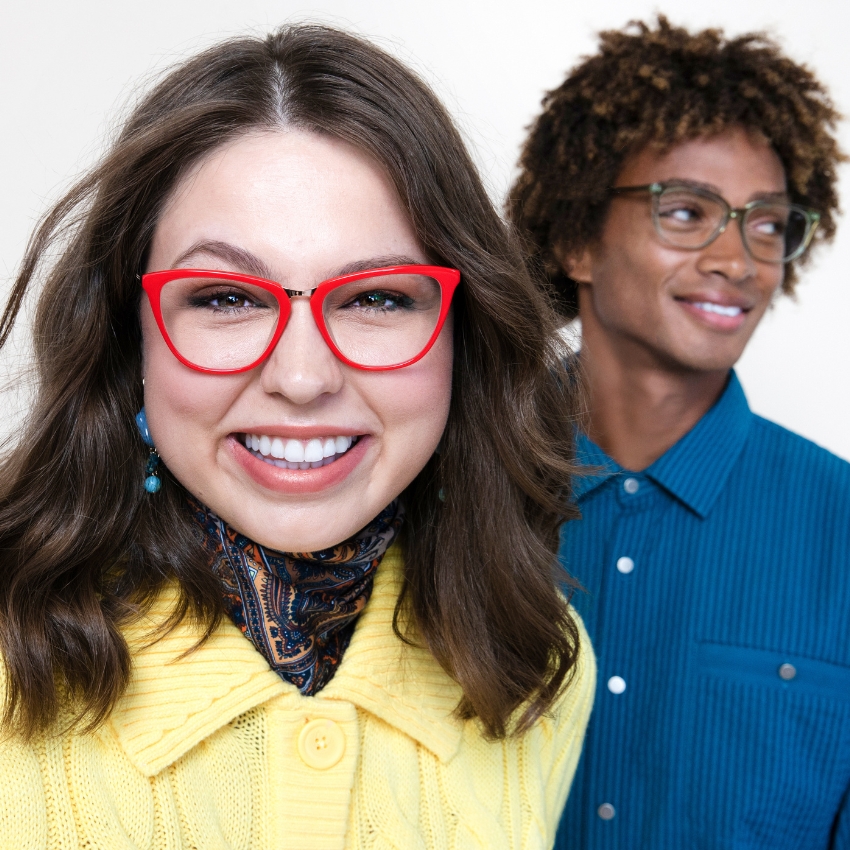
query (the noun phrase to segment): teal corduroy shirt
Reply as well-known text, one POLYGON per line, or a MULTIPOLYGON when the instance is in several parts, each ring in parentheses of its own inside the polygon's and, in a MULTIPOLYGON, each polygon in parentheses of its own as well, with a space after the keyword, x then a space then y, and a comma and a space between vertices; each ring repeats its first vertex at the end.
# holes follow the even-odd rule
POLYGON ((564 526, 560 559, 587 590, 572 597, 594 642, 599 666, 597 697, 583 753, 555 846, 564 850, 734 850, 850 849, 850 465, 810 442, 752 413, 734 372, 721 398, 690 432, 641 474, 624 471, 586 437, 579 437, 579 457, 597 473, 578 481, 576 494, 584 519, 564 526))

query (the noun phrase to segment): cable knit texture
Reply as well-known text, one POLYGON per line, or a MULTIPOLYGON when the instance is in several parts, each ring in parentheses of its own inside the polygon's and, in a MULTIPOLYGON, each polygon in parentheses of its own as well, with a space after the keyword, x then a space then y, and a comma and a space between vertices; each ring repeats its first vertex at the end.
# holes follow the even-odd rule
POLYGON ((376 575, 374 589, 336 675, 318 695, 309 698, 280 678, 234 625, 226 621, 203 647, 181 659, 198 636, 188 623, 147 649, 144 635, 167 614, 174 597, 165 593, 145 623, 136 625, 127 637, 136 649, 133 682, 106 724, 93 734, 44 737, 32 745, 0 743, 0 846, 24 850, 119 850, 187 848, 194 850, 308 850, 330 848, 535 850, 552 847, 557 823, 578 759, 594 693, 596 663, 582 624, 580 658, 575 678, 552 712, 521 737, 488 743, 474 721, 461 722, 451 716, 461 692, 426 650, 405 645, 392 632, 392 615, 401 585, 401 558, 395 546, 385 556, 376 575))

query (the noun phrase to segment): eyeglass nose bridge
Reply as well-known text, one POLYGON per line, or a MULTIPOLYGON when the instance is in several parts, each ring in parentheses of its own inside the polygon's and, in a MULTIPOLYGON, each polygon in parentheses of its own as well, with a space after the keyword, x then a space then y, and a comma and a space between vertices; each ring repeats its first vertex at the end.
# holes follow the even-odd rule
POLYGON ((738 220, 741 243, 744 250, 744 254, 751 263, 755 258, 747 238, 745 227, 745 221, 748 208, 731 208, 727 203, 724 217, 719 226, 705 243, 701 247, 706 248, 715 243, 725 232, 728 228, 730 221, 733 219, 738 220))
POLYGON ((714 233, 704 247, 711 244, 725 232, 728 227, 729 223, 732 219, 738 220, 741 231, 742 241, 749 252, 746 242, 746 236, 744 232, 744 215, 746 210, 727 207, 724 218, 714 233))
POLYGON ((286 294, 289 298, 298 297, 311 297, 317 291, 318 287, 306 290, 296 290, 280 287, 286 294))

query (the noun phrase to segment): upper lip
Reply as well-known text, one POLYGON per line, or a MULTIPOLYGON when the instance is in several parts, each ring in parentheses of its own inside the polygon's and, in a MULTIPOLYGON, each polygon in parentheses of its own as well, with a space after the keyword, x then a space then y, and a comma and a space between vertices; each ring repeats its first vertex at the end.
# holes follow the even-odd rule
POLYGON ((683 300, 692 303, 709 303, 724 307, 736 307, 746 312, 752 309, 754 305, 751 300, 739 293, 732 293, 712 291, 708 292, 689 293, 674 295, 675 300, 683 300))
POLYGON ((262 435, 300 440, 307 440, 315 438, 334 436, 361 436, 368 432, 364 429, 360 429, 336 425, 277 425, 260 425, 243 427, 231 433, 262 435))

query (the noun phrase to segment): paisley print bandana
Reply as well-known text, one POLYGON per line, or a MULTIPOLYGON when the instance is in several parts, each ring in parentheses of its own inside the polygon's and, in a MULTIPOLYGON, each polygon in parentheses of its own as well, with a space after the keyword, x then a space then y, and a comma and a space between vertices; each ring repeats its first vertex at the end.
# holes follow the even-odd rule
POLYGON ((356 620, 371 595, 374 573, 401 525, 404 513, 398 500, 393 502, 359 533, 334 547, 311 553, 286 553, 264 548, 233 529, 206 507, 190 498, 190 508, 198 526, 213 570, 221 582, 226 611, 234 622, 280 676, 295 685, 305 695, 316 694, 333 677, 350 640, 356 620))

